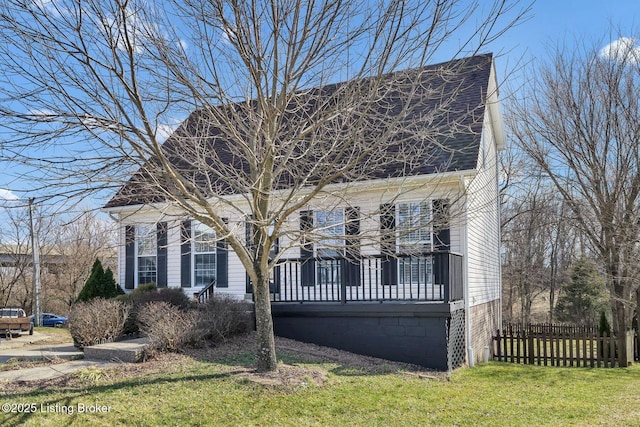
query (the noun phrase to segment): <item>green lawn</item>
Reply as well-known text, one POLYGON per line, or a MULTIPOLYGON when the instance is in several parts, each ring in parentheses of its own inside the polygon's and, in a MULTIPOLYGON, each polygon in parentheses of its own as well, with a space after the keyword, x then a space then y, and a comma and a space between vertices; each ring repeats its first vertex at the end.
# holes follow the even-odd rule
POLYGON ((640 365, 625 369, 551 368, 492 363, 457 371, 449 379, 427 379, 392 368, 359 368, 334 362, 325 362, 295 353, 279 352, 280 357, 287 363, 325 372, 326 380, 321 386, 310 380, 296 386, 276 386, 257 383, 235 372, 252 359, 249 354, 241 351, 234 356, 208 362, 180 356, 164 367, 138 374, 90 369, 77 373, 73 381, 51 385, 41 390, 0 392, 0 403, 33 403, 38 411, 34 414, 0 413, 0 425, 57 426, 65 425, 200 426, 303 426, 307 425, 358 426, 489 425, 493 426, 598 425, 640 426, 640 365), (78 404, 110 406, 108 414, 78 413, 78 404), (74 408, 74 414, 56 413, 62 406, 74 408))

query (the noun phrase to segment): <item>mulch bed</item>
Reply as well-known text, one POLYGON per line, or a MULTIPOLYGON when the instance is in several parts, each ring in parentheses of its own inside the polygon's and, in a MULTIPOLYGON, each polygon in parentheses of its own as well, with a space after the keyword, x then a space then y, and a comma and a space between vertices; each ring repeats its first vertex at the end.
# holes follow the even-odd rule
POLYGON ((124 363, 111 368, 88 368, 67 376, 45 381, 26 381, 2 384, 0 388, 0 396, 14 395, 40 390, 64 389, 75 390, 85 389, 98 382, 102 383, 129 379, 145 375, 173 372, 181 366, 187 365, 194 360, 207 361, 220 364, 222 371, 260 385, 288 390, 309 386, 323 386, 328 380, 328 372, 319 367, 309 366, 315 363, 327 363, 336 365, 341 369, 345 369, 364 374, 397 374, 426 379, 443 380, 449 378, 447 373, 429 371, 418 366, 359 355, 327 347, 276 337, 276 347, 279 357, 289 358, 293 356, 304 363, 289 364, 281 363, 276 372, 257 372, 250 362, 232 362, 239 355, 252 355, 255 350, 256 336, 252 333, 231 339, 219 345, 188 349, 179 354, 173 353, 165 353, 157 354, 143 363, 124 363))

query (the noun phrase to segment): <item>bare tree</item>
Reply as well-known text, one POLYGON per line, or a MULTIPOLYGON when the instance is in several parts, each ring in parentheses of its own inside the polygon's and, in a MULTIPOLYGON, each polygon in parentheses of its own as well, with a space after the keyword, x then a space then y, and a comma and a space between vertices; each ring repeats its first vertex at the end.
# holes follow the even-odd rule
POLYGON ((0 234, 0 305, 4 307, 19 304, 24 307, 19 301, 25 290, 30 291, 31 279, 31 244, 29 230, 29 222, 28 212, 23 209, 6 209, 7 218, 0 234))
POLYGON ((573 261, 579 256, 587 257, 579 229, 575 227, 571 212, 564 200, 547 181, 537 165, 518 146, 510 146, 500 158, 502 174, 501 190, 502 218, 501 228, 503 247, 503 309, 505 319, 527 323, 533 321, 543 321, 553 322, 556 298, 561 287, 566 280, 573 261), (544 318, 532 316, 532 308, 538 298, 543 298, 546 291, 548 296, 548 311, 544 318), (516 317, 513 310, 519 306, 520 314, 516 317))
POLYGON ((614 329, 618 332, 620 365, 626 365, 626 350, 625 332, 631 325, 634 293, 638 290, 637 271, 637 255, 640 220, 640 128, 637 123, 640 112, 638 96, 640 85, 640 58, 631 40, 622 38, 605 49, 579 46, 558 51, 553 61, 536 69, 536 78, 532 78, 527 93, 511 112, 511 127, 519 144, 538 165, 571 210, 575 223, 590 244, 606 274, 614 320, 614 329))
POLYGON ((43 303, 46 310, 66 315, 75 301, 90 274, 93 263, 96 259, 100 259, 104 266, 115 270, 116 266, 115 258, 117 253, 115 246, 113 224, 100 220, 95 214, 88 212, 70 220, 56 217, 55 224, 50 231, 47 244, 43 248, 43 255, 50 260, 42 278, 43 286, 43 303))
POLYGON ((406 173, 447 168, 443 140, 459 132, 477 132, 480 118, 474 116, 475 106, 464 106, 469 115, 456 124, 446 120, 459 107, 454 101, 466 83, 456 79, 466 67, 464 60, 412 72, 388 73, 423 66, 436 58, 449 59, 476 52, 522 17, 514 2, 497 0, 488 7, 482 2, 431 1, 411 2, 390 0, 381 2, 284 0, 278 1, 101 1, 57 0, 46 2, 7 0, 0 2, 1 123, 12 132, 4 151, 31 165, 42 166, 57 185, 64 184, 66 194, 83 193, 88 187, 120 186, 123 177, 133 175, 134 193, 120 192, 117 199, 127 203, 164 202, 215 230, 239 257, 253 284, 258 337, 258 370, 273 370, 276 365, 269 292, 269 274, 277 261, 269 253, 277 238, 287 236, 290 247, 299 247, 311 238, 289 227, 288 220, 315 197, 340 200, 345 188, 331 185, 382 176, 401 178, 406 173), (252 244, 247 245, 243 234, 223 219, 225 209, 247 216, 252 230, 252 244), (166 128, 195 110, 163 146, 166 128), (42 148, 52 155, 42 158, 42 148))
POLYGON ((567 278, 568 270, 578 250, 576 230, 572 227, 571 222, 565 211, 565 203, 550 189, 544 187, 542 182, 534 178, 528 181, 529 187, 519 189, 508 196, 504 212, 502 228, 503 253, 503 283, 505 295, 505 318, 516 320, 512 310, 519 305, 520 313, 517 320, 522 323, 532 322, 532 308, 539 298, 546 297, 548 302, 548 310, 544 320, 553 321, 555 299, 562 284, 567 278))
MULTIPOLYGON (((13 205, 5 208, 5 220, 0 235, 0 294, 2 298, 0 302, 3 306, 18 306, 24 308, 27 312, 31 311, 33 304, 33 256, 31 234, 31 224, 28 206, 13 205)), ((48 235, 53 223, 53 219, 46 207, 37 206, 34 211, 33 231, 38 235, 48 235)), ((47 250, 47 243, 40 239, 36 242, 41 253, 47 250)))

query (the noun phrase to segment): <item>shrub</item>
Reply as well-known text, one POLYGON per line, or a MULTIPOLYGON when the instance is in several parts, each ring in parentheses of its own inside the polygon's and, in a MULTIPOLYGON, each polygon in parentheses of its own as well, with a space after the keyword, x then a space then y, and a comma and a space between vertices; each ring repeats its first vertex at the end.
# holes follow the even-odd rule
POLYGON ((605 333, 609 336, 611 336, 611 328, 606 315, 604 311, 602 311, 601 314, 599 322, 599 335, 603 337, 605 333))
POLYGON ((199 339, 215 342, 223 341, 232 336, 247 332, 253 328, 253 314, 252 305, 248 302, 236 300, 230 297, 222 296, 215 296, 207 302, 199 305, 198 310, 199 314, 198 329, 198 335, 199 339))
POLYGON ((182 308, 165 301, 153 301, 142 304, 137 313, 137 325, 141 333, 149 338, 148 352, 169 351, 176 352, 187 346, 194 346, 205 341, 216 342, 224 341, 232 336, 247 332, 253 327, 252 307, 250 303, 235 300, 229 297, 217 297, 195 308, 182 308))
POLYGON ((137 288, 131 291, 130 296, 133 297, 137 296, 137 295, 152 291, 156 291, 158 289, 155 283, 148 283, 140 285, 137 288))
POLYGON ((125 326, 125 334, 136 334, 140 332, 139 327, 138 316, 140 308, 144 305, 151 302, 166 302, 181 309, 185 310, 192 307, 192 303, 181 288, 163 288, 157 289, 154 283, 147 285, 143 285, 136 289, 126 296, 118 297, 123 301, 129 303, 131 308, 130 314, 125 326))
POLYGON ((558 299, 555 310, 558 321, 581 324, 593 324, 598 318, 598 313, 607 306, 607 297, 604 291, 605 287, 604 281, 595 264, 588 259, 583 257, 575 261, 572 266, 570 276, 570 281, 562 286, 561 293, 558 299))
POLYGON ((150 291, 137 293, 132 293, 132 300, 134 304, 139 307, 150 302, 166 302, 181 309, 187 309, 192 307, 192 303, 181 288, 161 288, 154 291, 150 291))
POLYGON ((193 343, 196 339, 196 334, 197 314, 195 310, 183 310, 176 306, 164 301, 154 301, 143 304, 139 309, 137 320, 139 326, 140 332, 149 338, 149 344, 147 348, 148 352, 163 351, 168 351, 175 352, 180 350, 185 346, 193 343))
POLYGON ((75 345, 80 348, 101 343, 113 341, 122 335, 125 322, 129 312, 129 306, 119 301, 108 299, 96 298, 89 301, 76 303, 72 307, 69 316, 69 330, 74 340, 75 345))
POLYGON ((125 293, 120 286, 115 281, 111 269, 109 268, 105 271, 99 259, 96 259, 92 267, 91 273, 79 295, 76 301, 88 301, 94 298, 112 298, 125 293))

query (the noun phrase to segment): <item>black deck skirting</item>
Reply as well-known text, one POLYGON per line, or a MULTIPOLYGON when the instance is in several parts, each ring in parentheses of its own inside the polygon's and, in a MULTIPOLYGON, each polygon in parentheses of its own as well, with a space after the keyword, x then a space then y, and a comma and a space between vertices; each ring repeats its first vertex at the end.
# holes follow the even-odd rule
POLYGON ((462 301, 448 304, 420 303, 355 303, 343 304, 321 303, 272 303, 272 310, 276 335, 344 350, 355 353, 415 364, 429 368, 444 371, 449 369, 447 345, 449 321, 453 312, 463 309, 462 301))

